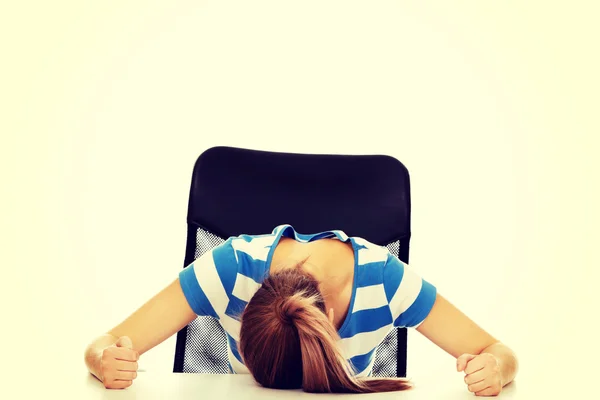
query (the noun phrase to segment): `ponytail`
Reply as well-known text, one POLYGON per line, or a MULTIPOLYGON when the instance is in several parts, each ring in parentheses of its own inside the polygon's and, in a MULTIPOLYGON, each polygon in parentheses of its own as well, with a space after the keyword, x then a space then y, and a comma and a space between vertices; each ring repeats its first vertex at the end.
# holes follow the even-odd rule
POLYGON ((246 365, 258 383, 266 387, 285 389, 293 389, 302 388, 305 392, 326 393, 367 393, 405 390, 411 387, 409 380, 398 378, 356 378, 351 366, 342 354, 337 342, 340 338, 325 313, 325 306, 318 288, 318 283, 311 277, 296 269, 291 271, 282 271, 267 278, 261 287, 253 297, 242 314, 242 325, 240 337, 240 352, 246 365))

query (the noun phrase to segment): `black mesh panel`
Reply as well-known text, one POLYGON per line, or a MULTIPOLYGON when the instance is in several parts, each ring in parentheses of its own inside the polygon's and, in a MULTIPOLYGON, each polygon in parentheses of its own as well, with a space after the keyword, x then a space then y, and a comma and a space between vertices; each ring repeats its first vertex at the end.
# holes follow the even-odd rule
MULTIPOLYGON (((217 320, 211 317, 198 317, 188 325, 185 347, 183 367, 183 372, 190 373, 216 373, 225 374, 229 373, 227 350, 227 341, 225 332, 217 320)), ((383 377, 396 377, 398 344, 397 329, 393 329, 386 337, 377 349, 372 375, 383 377)), ((203 229, 197 229, 195 255, 196 259, 206 252, 224 242, 223 239, 203 229)), ((399 256, 399 240, 386 245, 388 249, 393 255, 399 256)))
MULTIPOLYGON (((384 339, 381 344, 377 347, 374 365, 373 364, 372 376, 381 377, 396 377, 397 373, 398 329, 393 329, 384 339)), ((395 241, 386 246, 393 255, 398 256, 400 241, 395 241)))
MULTIPOLYGON (((217 320, 212 317, 206 316, 202 316, 197 318, 188 325, 185 348, 183 368, 183 372, 190 373, 218 373, 225 374, 229 373, 226 334, 224 330, 217 320)), ((197 229, 196 239, 195 260, 203 254, 224 242, 225 240, 203 229, 197 229)))

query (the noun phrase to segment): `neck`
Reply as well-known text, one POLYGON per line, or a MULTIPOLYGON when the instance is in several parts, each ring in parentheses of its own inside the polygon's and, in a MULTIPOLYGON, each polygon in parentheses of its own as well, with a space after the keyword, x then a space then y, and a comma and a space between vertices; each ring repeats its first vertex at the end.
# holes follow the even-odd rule
POLYGON ((341 326, 348 311, 351 296, 354 273, 353 251, 351 246, 338 241, 325 239, 308 243, 295 242, 292 238, 281 242, 276 249, 270 269, 271 273, 275 273, 284 269, 299 267, 303 271, 311 275, 319 284, 319 289, 323 297, 327 311, 334 308, 334 325, 338 330, 341 326))

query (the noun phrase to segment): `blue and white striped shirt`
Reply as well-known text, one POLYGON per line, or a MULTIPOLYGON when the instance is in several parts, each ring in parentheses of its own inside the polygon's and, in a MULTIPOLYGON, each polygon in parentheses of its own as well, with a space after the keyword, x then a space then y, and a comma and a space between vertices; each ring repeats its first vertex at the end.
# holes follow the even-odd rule
POLYGON ((348 314, 338 332, 341 339, 339 343, 343 352, 354 367, 358 376, 369 376, 375 359, 375 349, 394 327, 416 327, 425 319, 433 306, 436 296, 436 288, 420 277, 384 247, 373 244, 359 237, 348 237, 344 232, 337 230, 323 232, 316 234, 299 234, 289 225, 279 225, 268 235, 243 235, 232 237, 211 251, 204 254, 180 272, 179 277, 183 293, 194 312, 200 316, 211 316, 218 319, 227 334, 230 368, 232 373, 249 373, 239 354, 237 345, 241 326, 239 316, 268 274, 274 251, 281 237, 289 237, 301 242, 308 242, 326 238, 332 238, 351 243, 354 253, 355 264, 353 287, 348 314))

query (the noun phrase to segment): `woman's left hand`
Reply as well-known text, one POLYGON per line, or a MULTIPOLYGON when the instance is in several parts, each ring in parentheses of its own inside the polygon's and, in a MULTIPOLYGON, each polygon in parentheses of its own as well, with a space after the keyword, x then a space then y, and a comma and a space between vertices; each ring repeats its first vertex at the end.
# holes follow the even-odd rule
POLYGON ((500 368, 498 360, 493 354, 487 353, 483 353, 478 355, 468 354, 463 354, 457 358, 457 371, 464 371, 466 375, 464 381, 468 386, 468 390, 478 396, 495 396, 500 394, 503 386, 500 368))

